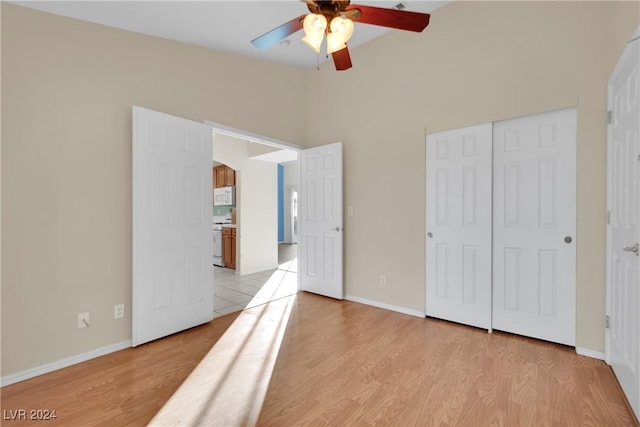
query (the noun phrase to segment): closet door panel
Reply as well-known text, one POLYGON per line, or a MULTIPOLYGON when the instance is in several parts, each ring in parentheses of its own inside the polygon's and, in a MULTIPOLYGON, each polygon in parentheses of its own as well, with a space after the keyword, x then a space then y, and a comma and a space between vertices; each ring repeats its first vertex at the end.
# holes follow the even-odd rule
POLYGON ((426 315, 488 329, 491 327, 491 154, 492 149, 491 124, 475 126, 427 135, 427 211, 426 272, 427 282, 426 315))
POLYGON ((575 345, 576 221, 576 109, 567 109, 493 123, 493 328, 568 345, 575 345))

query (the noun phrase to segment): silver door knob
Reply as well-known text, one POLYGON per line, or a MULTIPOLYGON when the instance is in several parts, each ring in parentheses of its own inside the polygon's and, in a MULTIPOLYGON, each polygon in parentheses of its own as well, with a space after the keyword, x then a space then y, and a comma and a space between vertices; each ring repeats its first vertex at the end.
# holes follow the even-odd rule
POLYGON ((564 238, 564 242, 568 244, 572 242, 572 238, 571 236, 567 236, 564 238))
POLYGON ((632 252, 636 254, 638 257, 640 251, 639 244, 637 243, 633 246, 627 246, 623 247, 623 251, 632 252))
POLYGON ((428 232, 427 235, 430 239, 431 238, 433 237, 433 233, 432 232, 428 232))
POLYGON ((341 231, 341 227, 338 226, 331 230, 329 231, 334 231, 339 232, 341 231))

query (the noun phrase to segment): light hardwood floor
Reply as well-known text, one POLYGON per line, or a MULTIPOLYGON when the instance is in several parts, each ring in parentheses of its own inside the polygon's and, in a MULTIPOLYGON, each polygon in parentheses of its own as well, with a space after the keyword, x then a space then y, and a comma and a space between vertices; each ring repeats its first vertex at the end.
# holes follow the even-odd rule
POLYGON ((551 425, 628 426, 637 425, 625 402, 610 368, 601 361, 577 355, 572 348, 497 332, 493 333, 433 319, 422 319, 346 301, 335 301, 304 292, 252 309, 215 319, 212 323, 133 349, 125 350, 1 389, 2 412, 19 409, 57 409, 56 422, 16 422, 4 419, 2 425, 117 426, 121 425, 147 425, 194 368, 193 374, 153 420, 153 425, 265 425, 282 426, 305 425, 335 425, 542 426, 551 425), (263 374, 260 390, 250 390, 251 408, 231 405, 231 396, 249 392, 240 385, 253 367, 246 361, 270 359, 260 349, 272 351, 278 357, 260 366, 263 374), (213 373, 231 363, 237 367, 217 380, 213 373), (267 338, 269 325, 279 326, 283 333, 278 338, 267 338), (225 423, 215 423, 215 411, 225 411, 225 423), (228 383, 231 388, 221 393, 220 381, 228 383), (261 341, 259 345, 250 344, 249 335, 261 341), (197 409, 197 416, 181 417, 197 409), (198 407, 198 398, 207 406, 198 407), (228 326, 230 333, 220 338, 228 326), (225 347, 213 345, 219 340, 225 347), (200 388, 188 388, 191 382, 200 388))

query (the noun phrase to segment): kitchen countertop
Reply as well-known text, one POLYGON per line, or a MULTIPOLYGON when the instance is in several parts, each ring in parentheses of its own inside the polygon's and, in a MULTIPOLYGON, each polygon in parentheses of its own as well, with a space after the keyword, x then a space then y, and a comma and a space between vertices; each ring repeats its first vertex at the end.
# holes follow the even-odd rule
POLYGON ((237 225, 235 224, 222 224, 222 227, 225 228, 237 228, 237 225))

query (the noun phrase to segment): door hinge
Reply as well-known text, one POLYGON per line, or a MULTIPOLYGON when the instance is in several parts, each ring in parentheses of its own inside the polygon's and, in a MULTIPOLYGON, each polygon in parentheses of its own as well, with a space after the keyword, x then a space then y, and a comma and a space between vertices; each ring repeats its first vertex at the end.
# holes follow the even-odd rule
POLYGON ((605 317, 605 326, 608 330, 610 327, 610 317, 611 316, 607 315, 605 317))
POLYGON ((610 124, 611 124, 612 120, 612 110, 608 110, 607 115, 607 123, 610 124))
POLYGON ((611 223, 611 211, 609 211, 611 210, 607 211, 607 224, 610 225, 611 223))

